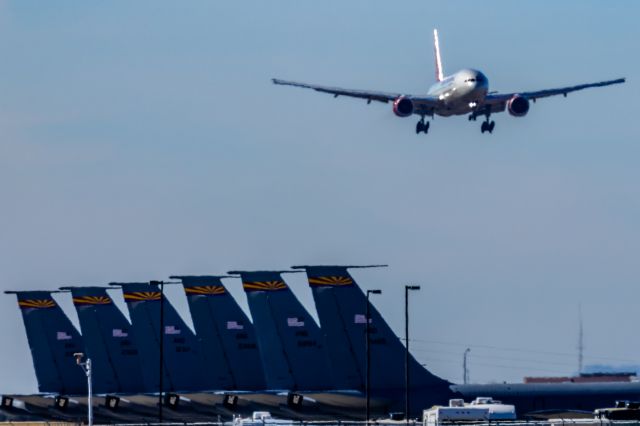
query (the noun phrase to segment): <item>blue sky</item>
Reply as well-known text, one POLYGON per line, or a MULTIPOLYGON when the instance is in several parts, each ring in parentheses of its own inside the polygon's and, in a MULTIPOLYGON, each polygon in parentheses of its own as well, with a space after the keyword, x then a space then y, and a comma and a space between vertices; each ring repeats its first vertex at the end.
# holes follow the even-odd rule
MULTIPOLYGON (((637 301, 637 254, 640 250, 639 136, 636 76, 639 4, 629 1, 459 2, 298 1, 178 2, 38 2, 0 2, 0 236, 0 289, 53 289, 61 285, 102 284, 112 281, 161 279, 173 274, 217 273, 240 268, 283 268, 294 264, 389 263, 390 268, 355 272, 363 288, 383 288, 375 303, 399 333, 402 328, 402 285, 409 282, 423 285, 412 301, 415 355, 435 373, 454 381, 461 380, 462 351, 469 345, 472 381, 520 381, 523 375, 569 374, 576 370, 578 304, 582 303, 587 363, 638 363, 640 345, 635 338, 637 301), (497 115, 494 135, 480 135, 479 124, 463 118, 435 119, 428 136, 414 134, 415 119, 397 119, 389 107, 270 84, 275 77, 357 88, 414 93, 424 92, 434 79, 431 32, 439 27, 445 73, 467 66, 482 69, 494 91, 532 90, 627 76, 625 85, 539 101, 525 118, 497 115)), ((0 367, 4 391, 33 392, 36 388, 27 344, 15 299, 0 297, 0 334, 6 343, 0 367)), ((312 298, 301 276, 290 276, 293 290, 312 311, 312 298)), ((171 298, 186 315, 186 301, 176 288, 171 290, 171 298)), ((240 283, 229 281, 228 285, 244 305, 240 283)), ((58 300, 75 315, 66 297, 58 300)))

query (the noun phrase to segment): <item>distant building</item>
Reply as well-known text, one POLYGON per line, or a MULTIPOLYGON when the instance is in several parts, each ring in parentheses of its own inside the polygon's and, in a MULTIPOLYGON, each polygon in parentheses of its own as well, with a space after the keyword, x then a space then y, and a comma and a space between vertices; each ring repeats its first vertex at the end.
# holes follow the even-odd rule
POLYGON ((607 382, 629 382, 638 380, 636 372, 601 372, 599 373, 583 373, 577 376, 543 377, 524 377, 524 383, 584 383, 607 382))

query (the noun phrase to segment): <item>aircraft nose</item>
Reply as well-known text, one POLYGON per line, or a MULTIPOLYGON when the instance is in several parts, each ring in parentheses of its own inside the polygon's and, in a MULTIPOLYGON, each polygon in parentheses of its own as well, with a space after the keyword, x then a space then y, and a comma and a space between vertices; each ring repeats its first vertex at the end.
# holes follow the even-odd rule
POLYGON ((476 87, 479 88, 487 88, 488 86, 488 80, 485 75, 481 72, 478 72, 476 76, 476 87))
POLYGON ((469 70, 469 72, 464 80, 470 90, 474 92, 483 91, 488 89, 488 81, 482 72, 475 70, 469 70))
POLYGON ((479 81, 476 80, 472 85, 471 88, 473 92, 476 92, 483 89, 483 82, 479 81))

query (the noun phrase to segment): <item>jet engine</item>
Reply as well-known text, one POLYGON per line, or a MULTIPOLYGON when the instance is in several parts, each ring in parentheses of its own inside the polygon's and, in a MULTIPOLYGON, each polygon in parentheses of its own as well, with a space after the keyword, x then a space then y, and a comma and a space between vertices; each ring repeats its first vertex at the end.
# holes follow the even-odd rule
POLYGON ((411 116, 414 110, 414 106, 412 100, 404 96, 401 96, 394 100, 393 105, 393 110, 394 114, 400 117, 406 117, 411 116))
POLYGON ((525 116, 528 112, 529 108, 529 101, 525 98, 515 94, 512 98, 507 101, 507 107, 508 111, 512 116, 521 117, 525 116))

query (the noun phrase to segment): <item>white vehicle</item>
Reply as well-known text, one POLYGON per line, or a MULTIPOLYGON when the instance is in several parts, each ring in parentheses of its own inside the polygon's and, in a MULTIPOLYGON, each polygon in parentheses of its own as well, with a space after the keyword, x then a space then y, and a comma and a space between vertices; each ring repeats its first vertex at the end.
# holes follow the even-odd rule
POLYGON ((291 420, 279 419, 272 417, 270 412, 266 411, 255 411, 250 418, 235 418, 233 422, 234 426, 260 426, 264 425, 283 426, 293 425, 298 423, 291 420))
POLYGON ((488 397, 479 397, 467 405, 462 399, 453 399, 449 401, 449 406, 436 406, 423 411, 423 426, 438 426, 443 423, 456 422, 478 422, 498 420, 516 420, 515 406, 511 405, 503 404, 488 397))
POLYGON ((489 397, 477 397, 475 400, 468 404, 469 407, 478 407, 487 408, 489 411, 489 420, 515 420, 516 416, 515 405, 504 404, 489 397))

